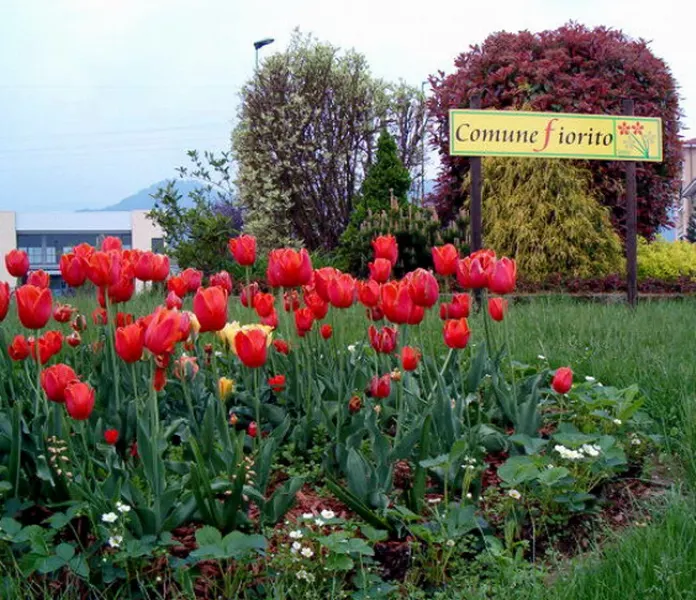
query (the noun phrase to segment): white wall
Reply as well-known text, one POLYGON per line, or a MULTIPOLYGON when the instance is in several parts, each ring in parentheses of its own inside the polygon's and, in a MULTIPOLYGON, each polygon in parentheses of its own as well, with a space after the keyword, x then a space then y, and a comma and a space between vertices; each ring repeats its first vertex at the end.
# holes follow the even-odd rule
POLYGON ((147 217, 149 211, 145 210, 137 210, 130 213, 131 217, 132 248, 145 251, 152 250, 152 238, 162 238, 164 234, 160 227, 147 217))
POLYGON ((0 282, 8 282, 13 288, 16 283, 16 279, 7 273, 4 257, 8 252, 16 247, 16 216, 14 212, 8 211, 0 211, 0 282))

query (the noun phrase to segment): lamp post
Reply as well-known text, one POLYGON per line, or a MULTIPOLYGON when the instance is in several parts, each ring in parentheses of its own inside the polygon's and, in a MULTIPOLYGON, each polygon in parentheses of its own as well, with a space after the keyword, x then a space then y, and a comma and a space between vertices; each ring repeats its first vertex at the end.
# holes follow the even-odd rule
POLYGON ((256 70, 258 70, 259 56, 259 49, 274 42, 274 38, 266 38, 261 40, 254 42, 255 54, 255 62, 256 70))
POLYGON ((421 160, 421 207, 424 203, 425 189, 425 140, 427 117, 426 119, 425 98, 425 87, 428 81, 422 81, 421 85, 422 95, 422 99, 424 107, 424 112, 423 116, 424 120, 422 133, 421 146, 422 155, 421 160))

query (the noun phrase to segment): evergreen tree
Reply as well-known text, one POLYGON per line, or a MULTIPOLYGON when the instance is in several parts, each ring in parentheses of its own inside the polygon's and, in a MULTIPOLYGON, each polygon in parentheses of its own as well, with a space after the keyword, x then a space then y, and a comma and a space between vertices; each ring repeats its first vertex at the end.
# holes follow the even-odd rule
POLYGON ((696 243, 696 210, 692 207, 687 227, 686 236, 687 241, 691 243, 696 243))

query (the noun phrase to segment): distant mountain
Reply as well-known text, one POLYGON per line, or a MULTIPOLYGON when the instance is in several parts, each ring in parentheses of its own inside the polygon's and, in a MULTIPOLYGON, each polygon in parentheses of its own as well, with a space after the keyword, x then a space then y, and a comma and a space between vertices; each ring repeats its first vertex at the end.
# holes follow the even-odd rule
MULTIPOLYGON (((144 210, 151 210, 154 206, 154 201, 151 196, 157 192, 158 188, 166 186, 168 180, 162 180, 132 195, 127 197, 116 203, 100 209, 85 209, 78 212, 99 211, 121 211, 144 210)), ((201 185, 197 183, 187 180, 177 180, 175 185, 182 197, 182 202, 183 206, 188 207, 194 205, 187 194, 201 185)))

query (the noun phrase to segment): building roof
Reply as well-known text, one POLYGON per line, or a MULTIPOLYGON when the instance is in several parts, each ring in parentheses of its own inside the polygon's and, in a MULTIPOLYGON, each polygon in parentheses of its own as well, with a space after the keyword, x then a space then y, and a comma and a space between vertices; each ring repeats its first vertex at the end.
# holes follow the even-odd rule
POLYGON ((126 211, 96 211, 92 212, 56 212, 34 213, 16 213, 16 231, 23 233, 35 232, 40 233, 53 231, 58 232, 101 232, 118 233, 131 231, 131 213, 126 211))
POLYGON ((696 147, 696 138, 690 138, 692 139, 682 140, 682 144, 683 146, 692 147, 696 147))

